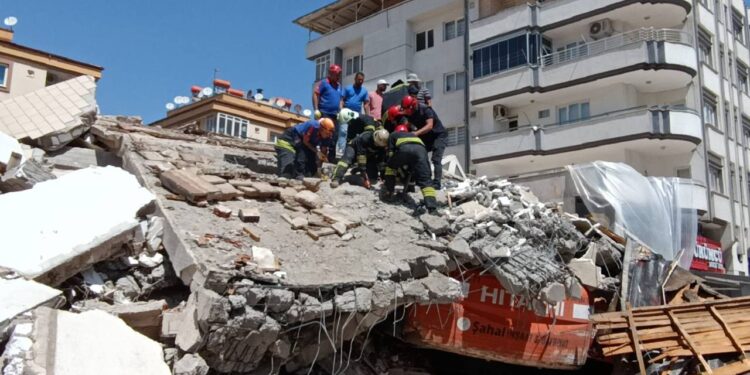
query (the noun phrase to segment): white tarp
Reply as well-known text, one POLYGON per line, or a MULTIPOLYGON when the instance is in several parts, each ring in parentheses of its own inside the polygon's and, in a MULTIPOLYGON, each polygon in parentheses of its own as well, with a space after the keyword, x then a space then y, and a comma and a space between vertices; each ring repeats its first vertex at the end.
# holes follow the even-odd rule
POLYGON ((689 270, 696 244, 698 216, 696 210, 683 207, 682 203, 692 200, 692 181, 674 177, 645 177, 627 164, 597 161, 591 163, 567 166, 577 190, 588 210, 595 214, 607 212, 614 215, 614 231, 623 233, 645 245, 669 262, 679 256, 679 265, 689 270))
POLYGON ((0 195, 0 265, 14 270, 28 277, 36 277, 120 233, 139 224, 136 213, 154 199, 154 195, 140 185, 133 175, 117 167, 92 167, 72 172, 57 179, 41 182, 29 190, 0 195))

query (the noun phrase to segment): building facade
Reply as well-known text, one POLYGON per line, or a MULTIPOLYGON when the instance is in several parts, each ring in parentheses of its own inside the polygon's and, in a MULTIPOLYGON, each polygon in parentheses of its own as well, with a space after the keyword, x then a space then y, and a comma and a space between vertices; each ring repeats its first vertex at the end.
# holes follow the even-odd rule
MULTIPOLYGON (((462 69, 464 47, 468 49, 470 155, 472 169, 477 175, 504 176, 534 186, 547 199, 563 198, 572 188, 563 168, 567 165, 597 160, 624 162, 646 176, 684 177, 695 181, 684 204, 700 214, 700 234, 721 243, 727 272, 747 275, 750 240, 750 159, 750 117, 748 27, 746 10, 742 0, 538 0, 468 0, 468 12, 464 17, 462 0, 428 1, 410 0, 346 24, 325 23, 326 17, 320 18, 316 28, 305 26, 322 34, 308 43, 307 58, 317 61, 322 56, 332 59, 362 53, 368 81, 384 77, 392 78, 414 71, 445 87, 449 72, 462 69), (420 32, 441 28, 445 35, 449 19, 468 19, 468 44, 458 43, 451 49, 435 31, 435 55, 420 55, 420 32)), ((444 100, 433 103, 439 113, 460 111, 458 94, 454 99, 442 89, 444 100)), ((450 119, 460 125, 459 117, 450 119)))
POLYGON ((0 28, 0 101, 15 96, 23 95, 60 82, 84 75, 92 76, 96 80, 101 79, 103 68, 93 65, 18 44, 13 42, 13 31, 0 28))
POLYGON ((182 129, 190 126, 199 129, 205 132, 216 133, 243 139, 248 139, 260 142, 275 142, 277 136, 281 135, 285 129, 308 120, 308 118, 280 107, 273 105, 271 101, 250 99, 225 93, 221 93, 198 99, 187 105, 168 111, 165 118, 153 122, 150 126, 159 126, 172 129, 182 129))

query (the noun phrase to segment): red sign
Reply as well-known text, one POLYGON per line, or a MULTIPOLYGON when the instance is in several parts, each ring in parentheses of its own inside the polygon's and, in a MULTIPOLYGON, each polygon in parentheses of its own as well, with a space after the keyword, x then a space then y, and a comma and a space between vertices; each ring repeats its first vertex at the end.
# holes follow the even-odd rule
POLYGON ((562 369, 576 369, 585 363, 594 332, 589 319, 590 306, 585 288, 580 299, 568 299, 554 306, 542 306, 547 309, 547 316, 538 316, 524 298, 506 292, 495 277, 490 275, 481 276, 478 271, 472 271, 464 274, 464 300, 449 305, 413 306, 407 315, 407 320, 404 332, 407 340, 418 345, 474 357, 536 367, 562 369))
POLYGON ((696 270, 720 273, 725 273, 723 258, 723 254, 720 243, 711 240, 702 236, 697 236, 697 244, 691 265, 691 269, 696 270))

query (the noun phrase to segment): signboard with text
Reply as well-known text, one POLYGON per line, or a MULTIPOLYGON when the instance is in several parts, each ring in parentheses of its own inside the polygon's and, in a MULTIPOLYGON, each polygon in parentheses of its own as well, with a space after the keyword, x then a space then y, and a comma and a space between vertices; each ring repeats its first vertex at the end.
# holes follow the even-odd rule
POLYGON ((691 269, 695 270, 721 273, 725 273, 723 258, 723 254, 720 243, 711 240, 702 236, 697 236, 697 244, 691 265, 691 269))
POLYGON ((581 299, 568 299, 555 305, 546 305, 547 316, 538 316, 530 306, 531 302, 506 292, 493 275, 480 275, 477 270, 464 274, 464 279, 469 281, 463 283, 464 297, 462 301, 448 305, 412 306, 408 313, 404 333, 407 340, 418 345, 484 359, 544 368, 575 369, 585 364, 593 335, 593 329, 589 320, 590 306, 587 293, 583 287, 581 299))

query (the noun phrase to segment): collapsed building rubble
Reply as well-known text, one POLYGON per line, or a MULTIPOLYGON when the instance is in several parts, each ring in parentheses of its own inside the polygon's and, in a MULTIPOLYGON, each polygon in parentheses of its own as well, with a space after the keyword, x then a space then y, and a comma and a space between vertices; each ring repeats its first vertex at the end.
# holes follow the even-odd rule
MULTIPOLYGON (((165 359, 175 373, 203 373, 208 368, 221 373, 257 373, 306 371, 315 366, 343 372, 357 357, 354 343, 363 351, 375 327, 384 322, 396 328, 409 306, 455 303, 478 291, 466 290, 466 276, 475 271, 494 276, 508 294, 518 297, 517 311, 554 319, 556 306, 568 298, 581 299, 584 287, 613 288, 614 284, 604 276, 617 276, 622 246, 584 220, 579 222, 540 202, 528 189, 503 180, 473 179, 458 183, 446 181, 447 190, 439 195, 444 208, 439 215, 420 214, 414 198, 404 194, 399 202, 383 202, 376 191, 345 184, 334 190, 320 179, 288 180, 274 176, 275 160, 266 145, 229 139, 220 136, 187 134, 140 126, 136 118, 100 117, 77 144, 85 147, 70 147, 40 155, 39 164, 56 177, 25 191, 0 195, 17 203, 19 195, 38 196, 48 190, 60 193, 68 182, 75 181, 87 199, 73 199, 70 206, 53 201, 50 223, 65 223, 65 216, 54 211, 74 212, 96 222, 86 233, 109 244, 99 256, 79 257, 77 252, 102 248, 86 237, 70 247, 76 250, 53 270, 30 271, 9 261, 7 266, 26 276, 60 288, 67 300, 66 309, 83 314, 97 309, 119 317, 135 330, 166 345, 165 359), (112 162, 136 177, 142 188, 126 173, 113 167, 95 167, 112 162), (113 202, 124 206, 120 217, 107 209, 113 202), (572 267, 577 260, 591 265, 593 271, 572 267), (109 225, 100 217, 109 211, 113 220, 109 225), (598 273, 591 282, 589 272, 598 273)), ((75 233, 81 222, 58 228, 59 233, 75 233)))

